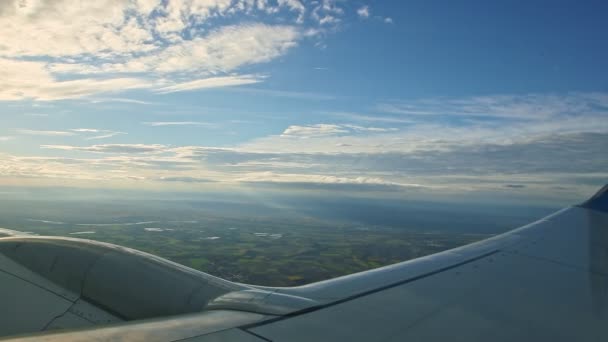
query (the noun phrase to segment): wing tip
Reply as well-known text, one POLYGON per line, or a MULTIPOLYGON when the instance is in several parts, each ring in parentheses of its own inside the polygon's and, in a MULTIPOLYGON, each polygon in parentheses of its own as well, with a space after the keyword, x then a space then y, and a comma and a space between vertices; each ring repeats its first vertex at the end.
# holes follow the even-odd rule
POLYGON ((589 199, 580 205, 580 207, 607 212, 608 212, 608 184, 606 184, 594 195, 589 199))

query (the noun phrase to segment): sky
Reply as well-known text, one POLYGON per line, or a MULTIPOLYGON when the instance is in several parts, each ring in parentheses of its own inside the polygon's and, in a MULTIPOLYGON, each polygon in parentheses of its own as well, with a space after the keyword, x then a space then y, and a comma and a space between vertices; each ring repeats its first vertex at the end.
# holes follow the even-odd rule
POLYGON ((469 1, 275 0, 5 0, 0 3, 0 187, 65 187, 167 191, 256 191, 354 193, 384 197, 501 194, 519 198, 570 201, 587 197, 608 181, 608 45, 606 41, 608 3, 601 1, 469 1))

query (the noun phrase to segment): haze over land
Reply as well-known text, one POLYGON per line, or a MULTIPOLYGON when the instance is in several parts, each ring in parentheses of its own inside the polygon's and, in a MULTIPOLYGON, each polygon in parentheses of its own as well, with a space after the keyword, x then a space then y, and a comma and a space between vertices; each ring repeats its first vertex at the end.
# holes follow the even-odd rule
POLYGON ((298 285, 365 270, 438 252, 491 236, 541 217, 554 209, 541 207, 532 208, 513 205, 475 205, 405 201, 389 202, 358 198, 329 199, 318 197, 283 198, 281 210, 261 202, 251 202, 242 199, 225 197, 220 199, 145 200, 112 200, 92 199, 87 201, 34 199, 24 200, 0 200, 0 226, 40 235, 65 236, 104 241, 142 250, 230 280, 261 285, 278 286, 298 285))

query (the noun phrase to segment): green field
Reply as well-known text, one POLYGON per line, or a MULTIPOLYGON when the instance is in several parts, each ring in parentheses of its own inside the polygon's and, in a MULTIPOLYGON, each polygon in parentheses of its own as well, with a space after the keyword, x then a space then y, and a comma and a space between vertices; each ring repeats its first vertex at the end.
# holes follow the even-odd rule
POLYGON ((229 280, 259 285, 276 286, 288 286, 299 285, 365 270, 442 251, 484 238, 489 235, 475 234, 425 232, 383 227, 367 227, 343 224, 331 225, 305 220, 283 220, 202 216, 182 221, 176 218, 166 218, 167 213, 162 217, 122 217, 109 223, 63 222, 43 222, 38 219, 21 219, 17 229, 43 235, 68 236, 103 241, 142 250, 229 280))

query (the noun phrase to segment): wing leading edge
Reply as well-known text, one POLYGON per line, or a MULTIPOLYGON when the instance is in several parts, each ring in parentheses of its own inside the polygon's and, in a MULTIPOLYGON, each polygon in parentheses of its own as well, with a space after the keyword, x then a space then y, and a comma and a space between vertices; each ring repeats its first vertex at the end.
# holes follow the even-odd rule
MULTIPOLYGON (((531 340, 538 341, 607 341, 608 334, 608 187, 604 187, 598 194, 579 206, 567 208, 531 224, 487 240, 434 255, 373 270, 295 288, 268 288, 237 284, 211 299, 196 313, 124 323, 89 330, 42 335, 47 341, 80 340, 143 340, 137 332, 161 325, 164 332, 189 331, 179 322, 203 326, 208 329, 178 335, 181 341, 400 341, 406 340, 443 341, 531 340), (204 317, 214 313, 225 317, 209 324, 214 318, 204 317), (221 327, 213 328, 219 321, 225 322, 221 327)), ((149 334, 145 340, 172 341, 177 339, 177 335, 149 334)))

